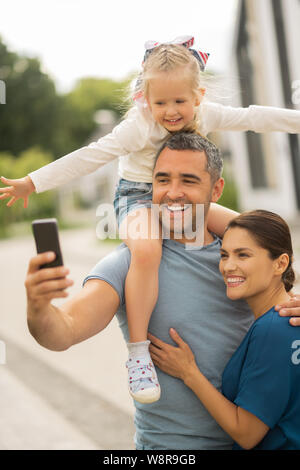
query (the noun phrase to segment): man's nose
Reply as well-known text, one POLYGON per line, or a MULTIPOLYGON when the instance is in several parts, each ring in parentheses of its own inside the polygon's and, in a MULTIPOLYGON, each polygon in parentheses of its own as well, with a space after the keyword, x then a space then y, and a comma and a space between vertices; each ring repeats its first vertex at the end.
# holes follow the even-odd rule
POLYGON ((182 186, 179 182, 171 182, 170 186, 168 188, 167 195, 170 199, 174 200, 184 197, 184 192, 182 186))

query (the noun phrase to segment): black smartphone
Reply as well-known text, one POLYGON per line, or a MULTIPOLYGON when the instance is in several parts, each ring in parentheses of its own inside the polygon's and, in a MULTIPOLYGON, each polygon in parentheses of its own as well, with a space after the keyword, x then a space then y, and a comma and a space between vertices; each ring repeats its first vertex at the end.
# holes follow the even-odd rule
POLYGON ((46 268, 59 266, 63 266, 63 260, 59 240, 58 228, 57 221, 54 217, 50 219, 44 219, 34 220, 32 223, 32 227, 36 245, 37 253, 41 253, 49 251, 52 251, 56 253, 56 258, 52 262, 44 264, 39 268, 46 268))

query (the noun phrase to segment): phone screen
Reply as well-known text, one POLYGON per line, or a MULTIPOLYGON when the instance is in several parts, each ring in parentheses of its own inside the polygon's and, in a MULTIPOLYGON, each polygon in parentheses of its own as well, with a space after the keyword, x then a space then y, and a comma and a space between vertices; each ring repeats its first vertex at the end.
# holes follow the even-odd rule
POLYGON ((43 252, 52 251, 56 253, 56 258, 52 262, 42 265, 41 268, 54 267, 63 265, 63 260, 59 240, 57 220, 54 218, 50 219, 44 219, 34 220, 32 223, 33 232, 35 240, 37 251, 38 254, 43 252))

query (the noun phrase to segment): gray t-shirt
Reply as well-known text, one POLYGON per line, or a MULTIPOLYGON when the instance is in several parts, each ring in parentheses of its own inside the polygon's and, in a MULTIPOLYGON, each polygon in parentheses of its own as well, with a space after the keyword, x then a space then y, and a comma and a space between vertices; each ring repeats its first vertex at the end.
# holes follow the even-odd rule
MULTIPOLYGON (((159 271, 159 296, 149 324, 149 331, 162 340, 175 346, 169 335, 170 326, 175 328, 184 341, 188 343, 194 354, 200 370, 214 386, 221 390, 221 376, 226 364, 243 339, 253 321, 253 316, 245 301, 232 301, 226 297, 225 285, 218 268, 219 259, 220 239, 215 239, 212 243, 196 250, 186 250, 184 245, 173 240, 164 240, 163 253, 159 271)), ((219 426, 206 410, 193 392, 179 379, 166 374, 157 368, 158 377, 161 387, 161 399, 153 404, 143 404, 135 402, 136 409, 135 418, 136 431, 135 440, 137 447, 149 449, 179 449, 183 450, 210 449, 231 449, 233 441, 219 426)), ((120 305, 117 316, 124 338, 128 342, 128 329, 124 299, 124 285, 130 262, 130 250, 123 245, 96 264, 85 280, 92 278, 98 278, 107 282, 116 290, 120 298, 120 305)))

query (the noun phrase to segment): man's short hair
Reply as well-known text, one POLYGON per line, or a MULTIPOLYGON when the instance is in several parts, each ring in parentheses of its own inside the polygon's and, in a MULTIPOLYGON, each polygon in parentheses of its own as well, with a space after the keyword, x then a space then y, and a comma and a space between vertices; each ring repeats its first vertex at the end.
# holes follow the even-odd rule
POLYGON ((166 148, 173 150, 192 150, 205 153, 207 158, 207 165, 206 169, 211 176, 211 179, 213 183, 217 181, 221 176, 223 168, 223 162, 222 155, 220 150, 217 146, 207 139, 199 134, 186 132, 179 132, 172 135, 162 146, 159 150, 156 156, 154 166, 155 167, 157 161, 162 151, 166 148))

